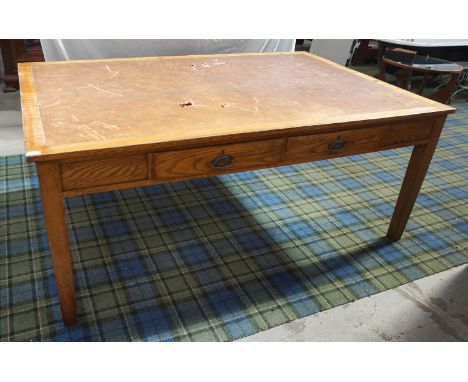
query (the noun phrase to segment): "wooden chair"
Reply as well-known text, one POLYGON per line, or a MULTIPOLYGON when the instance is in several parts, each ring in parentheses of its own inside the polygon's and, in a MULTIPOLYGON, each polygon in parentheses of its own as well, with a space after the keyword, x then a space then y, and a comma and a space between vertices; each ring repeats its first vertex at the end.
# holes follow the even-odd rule
POLYGON ((467 92, 468 94, 468 62, 464 61, 460 61, 462 62, 455 62, 459 65, 462 66, 463 70, 460 76, 455 90, 451 95, 449 100, 449 104, 453 98, 459 93, 462 92, 467 92))
MULTIPOLYGON (((392 72, 396 79, 395 85, 406 90, 410 91, 412 86, 412 80, 416 78, 420 79, 421 81, 415 92, 416 94, 423 95, 423 91, 427 84, 430 77, 444 75, 448 75, 449 79, 446 83, 436 87, 432 93, 426 97, 445 104, 450 98, 458 83, 459 78, 463 70, 461 66, 454 64, 453 65, 454 69, 440 70, 442 69, 432 69, 428 64, 428 67, 419 67, 412 65, 394 61, 386 57, 383 57, 380 65, 378 79, 385 81, 388 67, 393 68, 392 72)), ((435 59, 431 59, 437 66, 437 62, 440 64, 453 64, 448 61, 435 59)))

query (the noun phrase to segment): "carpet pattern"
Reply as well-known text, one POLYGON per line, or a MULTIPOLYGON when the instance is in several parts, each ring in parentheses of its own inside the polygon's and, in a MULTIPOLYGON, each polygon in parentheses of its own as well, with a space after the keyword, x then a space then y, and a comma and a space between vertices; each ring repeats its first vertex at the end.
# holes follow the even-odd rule
POLYGON ((0 157, 0 312, 0 339, 6 341, 223 341, 237 339, 348 302, 374 294, 447 269, 468 262, 468 107, 467 103, 457 105, 457 112, 449 116, 435 155, 405 233, 399 242, 393 244, 384 239, 411 151, 407 148, 332 160, 149 187, 67 198, 70 241, 74 264, 79 324, 69 329, 62 324, 56 287, 51 264, 34 166, 26 163, 23 156, 0 157))

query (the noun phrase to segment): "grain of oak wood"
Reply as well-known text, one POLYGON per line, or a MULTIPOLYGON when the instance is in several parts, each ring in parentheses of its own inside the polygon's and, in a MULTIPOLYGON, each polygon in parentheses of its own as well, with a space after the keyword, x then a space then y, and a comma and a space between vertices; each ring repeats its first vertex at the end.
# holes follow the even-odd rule
POLYGON ((423 182, 436 148, 437 143, 444 125, 446 117, 440 117, 435 119, 431 138, 427 144, 415 145, 410 160, 407 171, 405 175, 397 202, 387 234, 387 237, 391 240, 396 241, 400 239, 402 235, 423 182))
POLYGON ((57 282, 64 322, 70 324, 76 321, 72 265, 67 236, 64 197, 68 196, 162 183, 172 181, 337 157, 411 145, 415 146, 388 233, 389 239, 398 240, 403 232, 427 170, 447 114, 455 110, 307 53, 283 53, 279 54, 248 54, 96 60, 23 64, 19 67, 26 155, 28 161, 36 161, 51 254, 57 282))
POLYGON ((274 139, 272 140, 263 140, 256 142, 239 143, 227 145, 222 145, 191 149, 187 150, 169 151, 155 154, 155 172, 154 177, 162 181, 166 181, 199 177, 211 175, 219 175, 224 173, 244 171, 250 169, 273 166, 281 161, 282 151, 284 144, 284 139, 274 139), (217 164, 216 160, 223 157, 229 158, 226 163, 217 164))
POLYGON ((42 162, 37 164, 37 171, 39 182, 45 223, 48 235, 49 249, 51 254, 63 320, 65 324, 70 325, 76 323, 76 309, 72 263, 69 247, 67 227, 64 203, 60 179, 60 170, 57 162, 53 161, 51 162, 42 162))
POLYGON ((62 183, 64 190, 69 190, 85 188, 91 186, 95 186, 147 179, 148 175, 148 159, 145 154, 126 156, 124 161, 119 158, 109 158, 80 161, 65 162, 61 164, 62 183))
POLYGON ((286 154, 286 159, 292 160, 301 159, 311 159, 318 158, 322 159, 340 156, 357 154, 381 150, 388 146, 402 146, 427 139, 430 135, 432 127, 427 121, 417 123, 387 126, 380 126, 322 134, 308 135, 292 137, 288 139, 286 154), (337 142, 342 141, 344 146, 336 148, 330 147, 330 142, 337 142))

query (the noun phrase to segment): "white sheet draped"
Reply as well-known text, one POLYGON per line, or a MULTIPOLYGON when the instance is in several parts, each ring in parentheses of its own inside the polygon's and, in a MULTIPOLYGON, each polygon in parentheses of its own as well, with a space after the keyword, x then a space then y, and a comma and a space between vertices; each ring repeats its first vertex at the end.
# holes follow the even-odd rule
POLYGON ((188 39, 184 40, 154 39, 135 40, 121 39, 42 39, 41 43, 46 61, 61 60, 112 58, 175 55, 198 54, 231 53, 266 52, 285 52, 294 50, 295 39, 188 39))

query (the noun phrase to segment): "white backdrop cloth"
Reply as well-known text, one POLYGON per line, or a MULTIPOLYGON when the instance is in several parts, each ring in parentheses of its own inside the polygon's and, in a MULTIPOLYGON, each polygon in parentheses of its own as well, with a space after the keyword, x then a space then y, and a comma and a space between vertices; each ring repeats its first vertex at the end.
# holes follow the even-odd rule
POLYGON ((108 39, 42 39, 41 43, 46 61, 110 58, 139 57, 196 54, 273 52, 286 52, 294 50, 295 39, 198 39, 174 40, 166 39, 152 40, 146 39, 142 40, 108 39))

